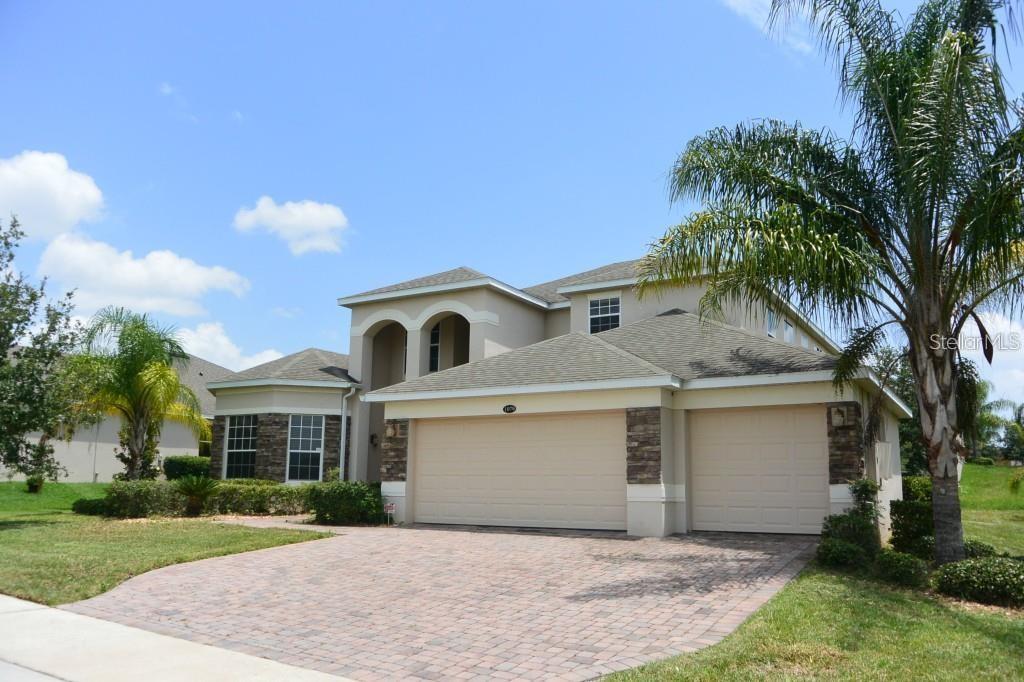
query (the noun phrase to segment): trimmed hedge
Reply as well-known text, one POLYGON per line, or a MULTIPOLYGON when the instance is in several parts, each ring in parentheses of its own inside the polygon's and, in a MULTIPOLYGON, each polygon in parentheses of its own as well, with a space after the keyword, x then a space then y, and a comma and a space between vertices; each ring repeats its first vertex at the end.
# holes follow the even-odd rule
POLYGON ((828 539, 837 539, 852 543, 861 548, 868 557, 874 557, 881 548, 881 543, 878 529, 873 519, 867 516, 854 512, 848 512, 843 514, 837 514, 826 517, 822 529, 822 537, 828 539))
POLYGON ((883 581, 910 587, 918 587, 924 584, 928 575, 928 567, 926 562, 919 558, 910 554, 899 552, 889 549, 882 549, 875 559, 874 568, 875 575, 883 581))
POLYGON ((309 487, 309 505, 315 516, 316 523, 331 525, 337 525, 359 523, 380 523, 383 519, 383 500, 381 493, 380 484, 348 481, 336 481, 316 484, 309 487))
POLYGON ((206 510, 211 513, 253 515, 280 515, 301 514, 309 511, 308 497, 310 485, 286 485, 272 481, 266 481, 255 479, 230 479, 222 482, 207 503, 206 510))
POLYGON ((71 508, 74 513, 85 515, 98 516, 106 515, 106 501, 102 498, 80 498, 73 502, 71 508))
POLYGON ((902 476, 902 483, 903 501, 909 501, 930 502, 932 493, 932 482, 930 476, 902 476))
POLYGON ((934 536, 934 525, 932 513, 931 501, 902 500, 892 500, 890 504, 890 515, 892 536, 890 542, 893 548, 901 552, 918 554, 920 550, 918 546, 921 538, 928 536, 934 536))
POLYGON ((973 539, 965 539, 964 544, 966 559, 993 557, 998 555, 996 548, 988 543, 973 539))
POLYGON ((105 511, 107 515, 123 518, 137 518, 149 516, 172 516, 181 514, 185 507, 185 499, 171 483, 165 481, 141 480, 139 481, 114 481, 108 486, 104 500, 105 511))
MULTIPOLYGON (((934 558, 935 540, 933 536, 928 535, 910 541, 904 551, 926 561, 931 562, 934 558)), ((993 546, 978 540, 968 538, 964 539, 965 558, 981 558, 995 556, 999 553, 993 546)))
POLYGON ((985 456, 980 456, 973 459, 969 460, 970 463, 978 465, 987 466, 994 466, 995 462, 993 458, 985 456))
POLYGON ((828 567, 844 569, 859 569, 865 567, 868 563, 868 555, 862 547, 852 542, 837 538, 824 538, 818 546, 816 553, 817 560, 820 564, 828 567))
POLYGON ((982 603, 1006 606, 1024 606, 1024 562, 1002 557, 987 557, 966 560, 944 565, 936 571, 934 579, 935 588, 943 594, 982 603))
POLYGON ((167 480, 175 480, 189 476, 210 477, 210 458, 197 456, 185 455, 178 455, 176 456, 169 456, 164 459, 163 466, 163 470, 167 480))

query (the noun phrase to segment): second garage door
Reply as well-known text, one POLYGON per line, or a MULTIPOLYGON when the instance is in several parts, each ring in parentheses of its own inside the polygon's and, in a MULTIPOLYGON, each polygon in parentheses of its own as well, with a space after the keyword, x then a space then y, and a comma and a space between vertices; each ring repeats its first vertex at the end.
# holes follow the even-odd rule
POLYGON ((537 527, 625 530, 626 522, 625 416, 622 412, 480 418, 416 420, 413 439, 414 519, 423 523, 468 524, 537 527))
POLYGON ((829 508, 828 459, 825 407, 821 404, 803 407, 738 409, 695 411, 690 414, 690 456, 692 499, 692 527, 696 530, 707 530, 818 534, 829 508))

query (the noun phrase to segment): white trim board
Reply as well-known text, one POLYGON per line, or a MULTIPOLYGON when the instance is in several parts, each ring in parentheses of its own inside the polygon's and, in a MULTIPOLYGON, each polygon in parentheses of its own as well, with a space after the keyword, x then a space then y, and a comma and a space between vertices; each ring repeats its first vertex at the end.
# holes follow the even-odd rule
POLYGON ((346 389, 354 386, 361 387, 357 383, 342 381, 290 380, 292 379, 249 379, 245 380, 210 382, 207 385, 207 389, 213 392, 218 389, 231 388, 279 386, 311 387, 315 388, 346 389))
POLYGON ((489 277, 484 277, 452 283, 422 286, 370 294, 364 294, 338 298, 337 305, 346 307, 363 303, 417 296, 482 287, 492 288, 512 297, 545 309, 550 306, 547 302, 504 283, 489 277))
POLYGON ((364 394, 361 399, 365 402, 396 402, 416 400, 431 400, 436 399, 517 395, 539 393, 570 393, 578 391, 607 390, 630 388, 649 388, 656 387, 676 389, 680 388, 680 381, 672 375, 660 375, 655 377, 541 384, 518 386, 508 386, 432 391, 421 391, 400 393, 364 394))

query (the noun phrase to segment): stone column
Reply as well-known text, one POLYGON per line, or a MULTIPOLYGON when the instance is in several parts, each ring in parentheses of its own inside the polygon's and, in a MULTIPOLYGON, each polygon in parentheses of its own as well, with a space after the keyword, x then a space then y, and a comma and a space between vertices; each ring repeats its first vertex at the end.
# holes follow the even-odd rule
POLYGON ((410 421, 406 419, 386 419, 381 448, 381 462, 380 469, 382 494, 386 503, 395 503, 394 520, 399 523, 412 522, 411 503, 407 494, 407 485, 410 433, 410 421))
POLYGON ((835 514, 844 512, 851 507, 853 502, 848 488, 849 482, 865 477, 865 465, 862 448, 862 427, 861 404, 855 401, 845 401, 826 404, 829 466, 829 491, 831 513, 835 514))
POLYGON ((666 483, 666 469, 662 458, 672 454, 672 423, 670 411, 659 407, 626 408, 626 465, 627 533, 631 535, 654 537, 662 537, 672 533, 673 501, 669 499, 666 483))
POLYGON ((209 474, 211 478, 218 479, 223 478, 224 462, 225 434, 227 417, 223 416, 216 416, 213 421, 210 453, 211 457, 209 474))

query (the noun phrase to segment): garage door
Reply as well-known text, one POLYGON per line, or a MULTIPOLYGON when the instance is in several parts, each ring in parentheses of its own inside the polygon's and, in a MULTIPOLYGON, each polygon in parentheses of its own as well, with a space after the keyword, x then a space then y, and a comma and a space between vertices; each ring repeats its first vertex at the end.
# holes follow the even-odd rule
POLYGON ((622 412, 487 418, 416 420, 413 429, 414 518, 416 522, 623 530, 626 526, 625 416, 622 412))
POLYGON ((818 534, 829 507, 828 461, 825 406, 695 411, 690 413, 692 513, 694 529, 731 531, 818 534))

